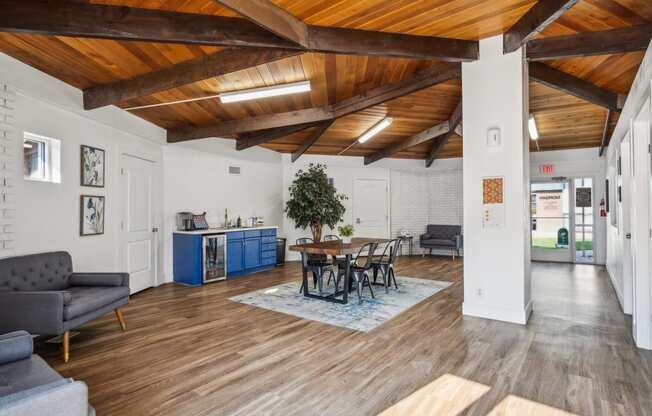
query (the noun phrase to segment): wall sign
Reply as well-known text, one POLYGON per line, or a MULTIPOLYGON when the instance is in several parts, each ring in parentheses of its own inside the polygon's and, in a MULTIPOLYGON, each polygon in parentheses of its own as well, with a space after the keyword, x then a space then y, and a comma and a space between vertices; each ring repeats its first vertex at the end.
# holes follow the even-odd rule
POLYGON ((488 177, 482 179, 483 203, 483 228, 500 228, 504 227, 505 221, 504 190, 504 177, 488 177))
POLYGON ((554 170, 554 165, 550 164, 543 164, 545 165, 540 165, 540 173, 543 174, 550 175, 548 174, 553 174, 554 170))
POLYGON ((592 206, 591 188, 587 187, 577 187, 576 190, 576 201, 575 206, 581 208, 587 208, 592 206))

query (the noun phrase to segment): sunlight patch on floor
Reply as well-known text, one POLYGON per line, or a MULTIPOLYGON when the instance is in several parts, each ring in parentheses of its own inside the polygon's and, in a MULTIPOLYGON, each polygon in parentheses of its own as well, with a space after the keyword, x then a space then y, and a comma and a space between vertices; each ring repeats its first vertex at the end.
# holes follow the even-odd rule
POLYGON ((487 416, 514 416, 518 415, 541 416, 577 416, 577 415, 545 405, 532 401, 515 396, 509 395, 498 404, 487 416))
POLYGON ((471 381, 449 374, 445 374, 384 411, 378 416, 403 416, 408 415, 431 416, 452 416, 457 415, 472 404, 490 389, 489 386, 471 381))

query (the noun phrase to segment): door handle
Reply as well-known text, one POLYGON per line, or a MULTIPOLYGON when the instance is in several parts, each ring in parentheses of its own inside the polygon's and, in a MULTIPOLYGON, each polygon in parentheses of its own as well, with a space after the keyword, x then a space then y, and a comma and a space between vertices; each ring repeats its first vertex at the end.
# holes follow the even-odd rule
POLYGON ((155 227, 153 229, 152 227, 152 231, 153 233, 157 233, 159 232, 159 228, 155 227))
POLYGON ((631 239, 631 233, 628 233, 624 236, 628 239, 631 239))

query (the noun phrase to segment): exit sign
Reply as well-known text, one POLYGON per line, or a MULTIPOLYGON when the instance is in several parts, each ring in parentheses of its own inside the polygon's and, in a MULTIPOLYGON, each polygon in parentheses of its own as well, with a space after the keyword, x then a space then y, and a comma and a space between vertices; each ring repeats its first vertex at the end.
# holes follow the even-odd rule
POLYGON ((552 164, 548 164, 546 165, 540 165, 540 170, 542 174, 553 174, 554 169, 552 164))

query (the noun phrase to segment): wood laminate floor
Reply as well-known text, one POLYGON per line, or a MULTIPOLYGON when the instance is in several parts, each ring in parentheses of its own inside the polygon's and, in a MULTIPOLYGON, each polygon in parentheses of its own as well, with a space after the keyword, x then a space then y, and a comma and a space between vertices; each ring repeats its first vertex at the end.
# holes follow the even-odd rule
POLYGON ((488 415, 529 414, 553 415, 556 409, 582 415, 652 415, 652 353, 636 350, 631 339, 630 320, 621 313, 603 266, 533 263, 534 312, 527 327, 462 316, 462 261, 439 257, 400 258, 397 275, 452 281, 453 285, 369 333, 356 332, 228 301, 230 296, 300 278, 298 262, 267 272, 198 288, 166 285, 135 295, 124 310, 128 330, 122 333, 112 313, 81 328, 81 334, 71 340, 71 362, 64 364, 57 346, 38 342, 36 351, 65 376, 81 379, 89 385, 91 402, 101 416, 144 415, 375 415, 381 413, 422 415, 423 400, 442 400, 440 414, 488 415))

